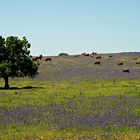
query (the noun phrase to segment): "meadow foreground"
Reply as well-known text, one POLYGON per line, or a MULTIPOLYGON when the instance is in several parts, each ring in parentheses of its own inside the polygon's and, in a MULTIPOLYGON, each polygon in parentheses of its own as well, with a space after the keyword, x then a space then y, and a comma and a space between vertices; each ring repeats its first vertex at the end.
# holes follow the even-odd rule
MULTIPOLYGON (((58 57, 53 57, 51 62, 44 61, 46 58, 39 60, 40 64, 39 75, 34 79, 22 78, 10 79, 10 84, 12 88, 9 90, 3 90, 1 87, 0 94, 0 139, 5 140, 13 139, 16 140, 35 140, 33 139, 56 140, 69 139, 73 140, 81 139, 85 140, 94 139, 100 140, 104 139, 109 140, 109 139, 124 140, 140 140, 140 65, 135 62, 140 60, 140 53, 125 53, 123 54, 113 54, 113 57, 109 58, 107 54, 101 54, 102 57, 100 61, 101 65, 95 65, 96 60, 95 57, 76 56, 58 57), (122 69, 126 67, 131 71, 128 73, 123 73, 122 69), (122 66, 117 65, 119 61, 124 61, 122 66), (136 56, 139 60, 133 60, 136 56)), ((3 87, 3 82, 1 79, 0 86, 3 87)))

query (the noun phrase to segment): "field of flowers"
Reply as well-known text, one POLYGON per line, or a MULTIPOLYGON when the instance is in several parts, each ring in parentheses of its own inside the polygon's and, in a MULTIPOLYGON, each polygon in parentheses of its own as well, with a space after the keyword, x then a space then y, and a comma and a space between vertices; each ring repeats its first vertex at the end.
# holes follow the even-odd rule
MULTIPOLYGON (((108 60, 107 56, 103 56, 107 60, 100 66, 92 66, 92 60, 85 58, 65 57, 53 58, 55 62, 48 62, 40 61, 40 73, 37 78, 33 79, 23 78, 10 79, 10 84, 12 88, 9 90, 0 89, 0 140, 82 140, 131 140, 140 140, 140 74, 139 76, 140 66, 133 64, 133 60, 129 61, 130 58, 126 55, 126 57, 117 56, 108 60), (113 64, 122 57, 131 70, 130 73, 122 73, 121 68, 113 64), (63 69, 63 74, 61 73, 63 69)), ((0 87, 3 87, 3 82, 1 78, 0 83, 0 87)))

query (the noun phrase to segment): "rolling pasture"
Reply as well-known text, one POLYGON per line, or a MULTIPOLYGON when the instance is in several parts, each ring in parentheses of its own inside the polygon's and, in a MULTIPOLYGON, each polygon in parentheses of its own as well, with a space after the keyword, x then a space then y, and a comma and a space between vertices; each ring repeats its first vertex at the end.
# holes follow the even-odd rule
POLYGON ((77 55, 69 56, 57 56, 49 57, 52 61, 44 61, 48 57, 44 57, 37 61, 40 63, 39 70, 39 74, 35 79, 25 78, 20 78, 10 79, 11 90, 2 90, 4 82, 1 78, 0 81, 0 139, 3 140, 113 140, 140 140, 140 63, 140 53, 119 53, 117 54, 102 54, 90 56, 77 55), (123 72, 123 69, 129 69, 129 72, 123 72), (101 59, 96 59, 97 56, 101 56, 101 59), (98 61, 101 64, 93 64, 98 61), (122 65, 118 65, 121 61, 122 65))

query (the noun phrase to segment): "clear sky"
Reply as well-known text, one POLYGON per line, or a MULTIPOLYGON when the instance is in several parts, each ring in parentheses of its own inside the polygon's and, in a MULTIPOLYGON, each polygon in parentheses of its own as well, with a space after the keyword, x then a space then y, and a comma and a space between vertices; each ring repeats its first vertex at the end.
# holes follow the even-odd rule
POLYGON ((40 54, 47 55, 56 55, 62 52, 65 52, 71 54, 77 54, 83 52, 90 52, 94 51, 99 52, 129 52, 140 51, 140 0, 0 0, 0 34, 4 37, 11 35, 13 35, 21 37, 26 36, 31 44, 31 51, 32 55, 36 55, 40 54))

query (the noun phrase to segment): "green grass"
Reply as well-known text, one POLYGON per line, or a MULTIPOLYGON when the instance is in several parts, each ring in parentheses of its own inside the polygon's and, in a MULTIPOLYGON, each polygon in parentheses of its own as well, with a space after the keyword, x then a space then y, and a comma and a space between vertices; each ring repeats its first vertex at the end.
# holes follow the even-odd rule
MULTIPOLYGON (((133 79, 125 80, 127 79, 121 80, 105 80, 87 81, 75 82, 73 85, 73 82, 61 81, 54 83, 56 82, 41 82, 37 80, 27 79, 18 79, 17 82, 11 80, 10 83, 11 87, 16 87, 20 88, 28 86, 38 87, 40 88, 29 89, 25 89, 5 90, 0 90, 1 94, 0 95, 0 106, 12 106, 29 104, 34 105, 38 104, 39 105, 46 104, 50 101, 59 102, 63 100, 63 98, 70 98, 74 96, 75 95, 83 94, 87 97, 90 97, 102 95, 108 96, 106 95, 124 95, 135 96, 139 95, 140 91, 140 80, 138 79, 133 79)), ((0 86, 2 87, 3 85, 1 82, 0 86)))
MULTIPOLYGON (((91 80, 85 81, 87 80, 80 81, 74 80, 76 81, 59 81, 55 82, 47 81, 49 82, 43 81, 39 81, 36 79, 29 79, 27 78, 23 79, 10 80, 10 87, 18 87, 20 88, 28 86, 39 87, 43 88, 24 89, 6 90, 0 90, 0 108, 4 108, 7 109, 25 105, 33 105, 37 106, 42 105, 56 104, 60 105, 65 104, 69 102, 75 104, 77 108, 74 111, 83 114, 94 113, 98 111, 95 107, 92 106, 92 98, 99 96, 108 96, 113 95, 117 96, 121 98, 122 95, 126 95, 129 97, 133 97, 140 98, 140 79, 127 79, 105 80, 91 80)), ((106 139, 106 140, 113 139, 120 139, 125 140, 123 139, 133 140, 140 139, 140 130, 132 127, 128 128, 129 127, 123 128, 114 128, 110 130, 102 128, 95 129, 91 128, 75 129, 77 128, 71 129, 56 129, 52 123, 51 127, 47 124, 35 125, 23 125, 25 124, 15 125, 11 124, 3 126, 0 126, 0 139, 5 140, 16 140, 20 139, 27 140, 27 139, 31 140, 48 139, 48 140, 53 139, 82 139, 86 140, 91 139, 95 139, 99 140, 106 139)), ((134 114, 140 115, 140 109, 139 104, 134 105, 130 107, 134 114)), ((1 87, 3 86, 3 82, 1 79, 0 86, 1 87)), ((115 100, 109 103, 111 107, 115 100)), ((68 112, 73 111, 67 108, 66 108, 68 112)))
POLYGON ((17 127, 13 126, 7 126, 3 128, 0 128, 1 132, 0 139, 5 140, 42 140, 40 139, 47 140, 63 140, 61 139, 68 140, 82 140, 80 139, 87 140, 115 140, 139 140, 140 136, 140 134, 137 132, 132 131, 128 130, 127 132, 106 132, 102 130, 72 130, 54 131, 50 131, 39 127, 33 126, 21 126, 17 127))

